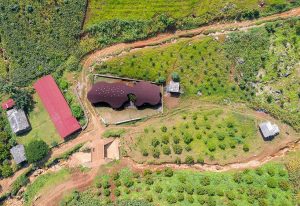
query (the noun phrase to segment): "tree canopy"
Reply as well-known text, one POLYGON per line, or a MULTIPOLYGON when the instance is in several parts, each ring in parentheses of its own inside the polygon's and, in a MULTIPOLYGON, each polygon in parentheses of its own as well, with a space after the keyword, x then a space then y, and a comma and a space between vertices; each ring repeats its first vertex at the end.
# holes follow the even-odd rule
POLYGON ((48 154, 49 150, 49 146, 42 140, 32 140, 25 148, 26 156, 29 163, 32 163, 37 162, 43 159, 48 154))

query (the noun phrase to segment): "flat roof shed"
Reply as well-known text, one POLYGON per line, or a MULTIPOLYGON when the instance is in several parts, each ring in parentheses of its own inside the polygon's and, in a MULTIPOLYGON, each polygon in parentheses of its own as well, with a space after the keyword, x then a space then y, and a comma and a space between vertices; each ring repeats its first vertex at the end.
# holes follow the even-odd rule
POLYGON ((79 122, 73 116, 69 106, 57 85, 55 81, 51 75, 47 75, 38 80, 34 85, 34 87, 42 101, 54 124, 58 132, 62 138, 65 138, 72 134, 81 129, 79 122))
POLYGON ((279 134, 280 131, 277 125, 275 124, 270 123, 272 122, 266 121, 268 122, 264 122, 260 124, 259 125, 260 130, 262 134, 265 139, 270 139, 279 134))
POLYGON ((10 126, 12 130, 15 134, 21 134, 28 131, 31 128, 26 115, 24 111, 20 109, 16 109, 14 108, 6 111, 7 115, 10 126))
POLYGON ((19 164, 27 160, 26 157, 25 153, 25 149, 23 145, 19 144, 20 145, 17 145, 13 147, 10 150, 11 155, 12 153, 13 158, 17 165, 18 164, 19 164))

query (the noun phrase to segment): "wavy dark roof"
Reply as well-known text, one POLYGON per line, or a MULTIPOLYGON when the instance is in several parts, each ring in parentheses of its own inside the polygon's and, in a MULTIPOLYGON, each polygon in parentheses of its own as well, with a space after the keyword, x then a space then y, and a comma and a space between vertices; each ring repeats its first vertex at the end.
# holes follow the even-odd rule
POLYGON ((160 87, 156 85, 146 82, 139 82, 135 84, 133 88, 132 87, 133 92, 132 92, 136 97, 135 105, 139 107, 145 104, 156 105, 160 103, 161 99, 160 87))
POLYGON ((161 100, 160 87, 156 85, 146 82, 138 82, 133 86, 129 86, 125 84, 120 82, 116 83, 99 82, 94 84, 92 88, 87 95, 88 100, 93 104, 102 103, 108 103, 111 107, 116 109, 122 107, 128 100, 128 94, 134 94, 136 97, 135 105, 139 107, 145 104, 155 105, 159 104, 161 100))

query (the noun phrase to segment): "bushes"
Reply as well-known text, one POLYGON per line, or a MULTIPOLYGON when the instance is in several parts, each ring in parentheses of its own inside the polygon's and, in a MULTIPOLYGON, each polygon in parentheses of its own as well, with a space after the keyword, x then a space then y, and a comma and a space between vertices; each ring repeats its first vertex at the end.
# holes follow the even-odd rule
POLYGON ((243 147, 244 152, 248 152, 249 150, 249 145, 248 144, 244 144, 243 147))
POLYGON ((227 191, 226 193, 226 197, 230 200, 234 200, 236 196, 234 192, 232 191, 227 191))
POLYGON ((171 153, 171 149, 168 147, 170 146, 164 145, 162 148, 164 154, 166 155, 170 155, 171 153))
POLYGON ((156 148, 154 148, 153 151, 153 157, 155 158, 159 158, 160 156, 160 151, 156 148))
POLYGON ((173 175, 173 170, 170 168, 166 168, 164 171, 164 175, 167 177, 172 177, 173 175))
POLYGON ((117 195, 117 197, 121 195, 121 191, 119 189, 115 189, 114 193, 116 197, 117 195))
POLYGON ((156 193, 160 193, 164 190, 163 189, 161 186, 157 185, 154 190, 155 190, 156 193))
POLYGON ((167 195, 167 198, 166 199, 169 204, 175 204, 177 201, 176 197, 173 195, 167 195))
POLYGON ((186 156, 185 161, 186 164, 191 164, 189 165, 194 164, 194 158, 191 156, 186 156))
POLYGON ((277 182, 275 178, 268 178, 267 181, 267 186, 271 188, 276 188, 277 186, 277 182))
POLYGON ((157 138, 153 138, 155 139, 152 139, 151 144, 153 147, 157 147, 160 143, 158 139, 157 138))
POLYGON ((208 176, 204 176, 201 180, 201 184, 204 186, 206 186, 210 184, 210 178, 208 176))
POLYGON ((25 146, 25 149, 27 160, 30 164, 31 163, 37 162, 43 159, 48 154, 49 150, 49 146, 42 140, 34 140, 29 143, 29 144, 25 146))
POLYGON ((289 190, 290 186, 288 181, 286 180, 280 180, 278 186, 279 184, 280 189, 284 191, 285 191, 289 190))
POLYGON ((183 149, 182 148, 180 145, 173 145, 173 150, 175 154, 181 154, 183 149))

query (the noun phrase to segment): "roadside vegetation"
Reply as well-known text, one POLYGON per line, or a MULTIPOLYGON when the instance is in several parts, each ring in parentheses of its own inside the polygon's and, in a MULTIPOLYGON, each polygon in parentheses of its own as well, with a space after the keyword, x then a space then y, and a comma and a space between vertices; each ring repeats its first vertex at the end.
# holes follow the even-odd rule
POLYGON ((62 169, 56 172, 49 172, 38 177, 37 178, 34 182, 28 185, 24 194, 25 205, 32 205, 32 201, 39 195, 43 192, 46 192, 47 190, 48 189, 55 185, 67 180, 69 177, 70 179, 70 171, 67 169, 62 169))
POLYGON ((201 173, 187 170, 175 171, 169 168, 155 171, 145 170, 140 173, 131 171, 130 169, 123 169, 110 175, 102 175, 97 178, 94 185, 87 191, 80 193, 76 192, 66 198, 62 201, 61 205, 83 205, 89 203, 89 205, 107 205, 128 200, 145 202, 139 205, 155 205, 159 204, 168 205, 210 205, 208 206, 222 205, 294 205, 296 200, 294 198, 294 189, 292 183, 289 179, 289 173, 282 164, 272 163, 256 169, 245 170, 241 172, 229 172, 219 173, 205 172, 201 173))
POLYGON ((207 37, 196 40, 184 40, 162 47, 150 48, 132 52, 99 64, 95 66, 96 72, 101 73, 110 73, 114 75, 124 76, 153 81, 159 81, 161 78, 169 80, 173 72, 178 73, 185 96, 189 97, 202 95, 198 99, 213 101, 226 102, 231 101, 246 102, 252 107, 258 109, 263 109, 292 126, 295 130, 300 131, 299 92, 299 78, 297 78, 299 71, 298 65, 300 58, 299 54, 300 32, 300 22, 297 18, 284 21, 278 21, 271 23, 267 23, 265 26, 240 32, 233 32, 227 35, 222 34, 215 37, 207 37))

